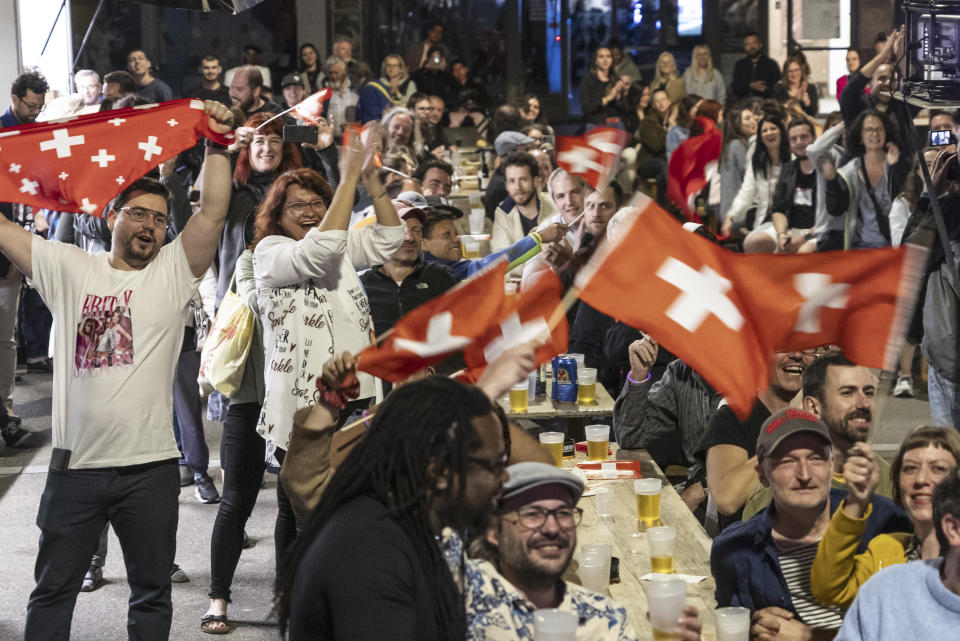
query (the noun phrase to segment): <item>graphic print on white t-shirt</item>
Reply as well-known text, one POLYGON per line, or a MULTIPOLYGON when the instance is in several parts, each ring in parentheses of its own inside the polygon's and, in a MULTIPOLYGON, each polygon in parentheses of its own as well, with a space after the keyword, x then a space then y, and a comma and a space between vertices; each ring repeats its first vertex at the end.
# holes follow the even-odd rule
POLYGON ((132 367, 134 362, 134 347, 130 301, 134 291, 130 289, 117 296, 86 293, 83 298, 82 308, 77 328, 74 377, 86 377, 100 375, 108 370, 113 371, 132 367))

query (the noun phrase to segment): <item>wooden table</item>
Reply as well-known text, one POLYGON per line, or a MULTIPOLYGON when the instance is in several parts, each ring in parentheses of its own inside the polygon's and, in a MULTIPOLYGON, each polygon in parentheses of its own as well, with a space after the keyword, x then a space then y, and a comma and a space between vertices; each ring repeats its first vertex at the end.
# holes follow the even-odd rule
POLYGON ((610 395, 601 383, 597 382, 595 395, 596 401, 592 404, 562 403, 554 402, 550 397, 552 385, 552 380, 548 379, 545 384, 546 394, 528 401, 528 407, 526 412, 511 412, 508 396, 500 398, 498 402, 509 418, 516 419, 545 420, 552 419, 567 419, 568 433, 577 440, 584 440, 585 436, 583 428, 585 420, 596 420, 612 415, 615 400, 610 395))
MULTIPOLYGON (((632 480, 590 481, 588 490, 605 485, 614 491, 613 517, 602 519, 597 516, 595 496, 584 497, 578 505, 584 510, 583 520, 578 528, 578 545, 594 543, 612 544, 613 556, 618 557, 620 582, 609 586, 607 594, 627 609, 629 619, 640 639, 652 639, 652 630, 647 618, 646 594, 640 578, 651 571, 647 534, 638 533, 638 524, 632 480)), ((664 481, 661 497, 661 522, 677 529, 676 570, 680 573, 708 577, 699 583, 687 585, 687 603, 698 608, 703 625, 703 640, 715 641, 715 582, 710 572, 709 559, 712 541, 653 460, 643 450, 620 450, 612 443, 615 459, 640 461, 644 478, 658 477, 664 481)), ((578 582, 575 559, 568 570, 566 578, 578 582)), ((564 467, 573 467, 575 462, 587 459, 585 454, 578 452, 575 461, 564 460, 564 467)))

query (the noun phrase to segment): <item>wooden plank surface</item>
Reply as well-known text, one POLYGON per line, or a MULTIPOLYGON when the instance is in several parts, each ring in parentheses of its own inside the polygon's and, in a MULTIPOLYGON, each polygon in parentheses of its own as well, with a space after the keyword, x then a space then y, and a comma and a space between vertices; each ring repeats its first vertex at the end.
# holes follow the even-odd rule
MULTIPOLYGON (((641 639, 652 639, 652 630, 648 621, 646 595, 641 578, 651 572, 647 535, 638 531, 636 504, 632 480, 590 481, 588 491, 601 486, 609 487, 614 493, 613 516, 601 520, 597 514, 595 496, 585 496, 578 505, 584 509, 583 521, 578 529, 578 545, 594 543, 607 543, 612 545, 613 555, 619 558, 620 582, 609 586, 607 594, 627 609, 629 619, 641 639)), ((676 571, 680 573, 708 577, 699 583, 687 585, 687 603, 698 608, 703 624, 703 640, 715 641, 715 582, 710 573, 709 560, 711 540, 702 527, 650 457, 642 450, 618 450, 615 444, 610 444, 616 459, 641 461, 644 478, 658 477, 664 481, 661 497, 661 522, 677 529, 676 571)), ((568 570, 566 578, 578 582, 575 559, 568 570)), ((578 451, 575 461, 565 460, 564 467, 570 467, 587 457, 578 451)))
POLYGON ((548 379, 546 383, 547 394, 531 401, 528 400, 528 408, 526 412, 511 412, 508 396, 501 397, 498 402, 510 418, 541 419, 568 418, 592 418, 612 415, 615 400, 610 395, 601 383, 596 383, 596 401, 592 404, 556 403, 550 399, 552 381, 548 379))

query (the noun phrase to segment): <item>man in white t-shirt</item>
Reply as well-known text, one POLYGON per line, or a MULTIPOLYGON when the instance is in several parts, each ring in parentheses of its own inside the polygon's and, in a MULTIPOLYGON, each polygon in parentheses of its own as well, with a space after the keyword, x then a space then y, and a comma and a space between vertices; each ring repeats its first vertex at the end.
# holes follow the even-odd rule
MULTIPOLYGON (((33 284, 56 318, 52 421, 53 445, 50 467, 37 518, 41 536, 35 570, 38 584, 30 596, 24 639, 67 639, 77 595, 103 526, 109 521, 121 542, 131 592, 127 625, 129 639, 168 639, 172 614, 170 572, 175 553, 179 495, 178 451, 171 428, 173 379, 184 330, 183 320, 186 307, 215 253, 230 196, 230 161, 225 149, 210 147, 205 160, 201 206, 176 240, 163 247, 169 217, 167 188, 154 179, 140 178, 112 201, 108 214, 113 250, 93 256, 72 245, 46 241, 0 218, 0 249, 33 284)), ((233 118, 227 107, 209 100, 204 105, 215 131, 229 131, 233 118)))

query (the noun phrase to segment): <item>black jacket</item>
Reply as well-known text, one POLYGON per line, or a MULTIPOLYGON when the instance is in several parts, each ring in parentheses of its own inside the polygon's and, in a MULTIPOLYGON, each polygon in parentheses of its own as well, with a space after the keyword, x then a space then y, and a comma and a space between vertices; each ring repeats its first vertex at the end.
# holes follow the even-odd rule
POLYGON ((604 124, 611 118, 623 119, 623 113, 616 101, 603 105, 602 99, 617 81, 612 78, 609 82, 605 83, 599 80, 595 73, 591 72, 584 77, 580 86, 580 99, 584 121, 593 124, 604 124))
MULTIPOLYGON (((775 189, 771 205, 770 214, 772 218, 772 213, 783 213, 787 218, 789 228, 797 229, 813 227, 815 223, 816 209, 816 198, 812 205, 814 223, 807 226, 795 224, 796 220, 792 210, 794 197, 801 163, 801 159, 793 159, 783 165, 775 189)), ((814 180, 816 185, 816 176, 814 171, 814 180)))
POLYGON ((755 63, 750 57, 743 57, 735 63, 731 92, 735 98, 758 97, 768 98, 773 97, 774 86, 781 80, 782 75, 777 63, 762 53, 755 63), (766 81, 766 89, 763 93, 755 91, 748 85, 757 80, 766 81))
POLYGON ((413 272, 398 285, 379 265, 361 274, 360 279, 366 292, 374 322, 375 334, 379 336, 394 325, 401 317, 418 306, 444 293, 458 282, 455 276, 446 268, 438 264, 424 261, 421 256, 413 272))
MULTIPOLYGON (((849 128, 857 117, 868 108, 875 108, 877 104, 876 98, 871 94, 865 94, 864 91, 870 80, 859 71, 849 75, 848 82, 841 95, 839 101, 840 109, 845 125, 849 128)), ((888 104, 887 113, 898 128, 899 138, 898 144, 903 152, 910 156, 913 148, 911 131, 912 118, 919 112, 918 108, 910 108, 901 100, 892 99, 888 104)))

